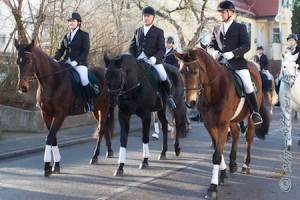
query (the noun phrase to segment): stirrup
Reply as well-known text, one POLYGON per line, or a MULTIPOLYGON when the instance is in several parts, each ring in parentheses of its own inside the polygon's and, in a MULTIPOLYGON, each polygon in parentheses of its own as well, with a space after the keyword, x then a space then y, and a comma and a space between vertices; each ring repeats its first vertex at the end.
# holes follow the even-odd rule
POLYGON ((251 117, 252 121, 253 121, 254 125, 258 125, 263 123, 263 120, 259 113, 255 112, 253 112, 250 117, 251 117))
POLYGON ((167 106, 171 109, 175 109, 176 107, 176 105, 173 99, 169 97, 167 100, 167 106))

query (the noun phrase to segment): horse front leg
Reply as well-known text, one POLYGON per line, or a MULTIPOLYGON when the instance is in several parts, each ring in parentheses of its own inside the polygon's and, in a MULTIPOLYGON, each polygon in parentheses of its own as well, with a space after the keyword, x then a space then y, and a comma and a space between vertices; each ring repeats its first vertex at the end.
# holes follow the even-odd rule
POLYGON ((115 171, 114 176, 122 176, 124 172, 124 168, 123 170, 126 160, 126 150, 128 139, 128 135, 130 127, 130 114, 125 114, 119 107, 119 122, 121 131, 120 136, 120 144, 121 142, 119 153, 119 157, 118 161, 119 165, 118 169, 115 171))
POLYGON ((151 120, 151 113, 144 115, 142 122, 143 130, 142 140, 143 146, 143 160, 139 167, 141 169, 145 169, 149 167, 148 160, 150 156, 149 147, 149 135, 151 120))
POLYGON ((252 122, 249 117, 248 122, 248 128, 246 134, 246 154, 244 160, 244 162, 241 173, 246 174, 250 174, 250 167, 249 165, 251 161, 251 156, 250 151, 251 153, 251 147, 253 142, 254 132, 254 126, 253 122, 252 122))
POLYGON ((49 177, 52 173, 52 172, 56 173, 60 173, 60 163, 61 157, 59 149, 57 143, 57 139, 56 134, 61 126, 64 120, 66 115, 57 115, 52 118, 44 113, 42 113, 42 115, 46 124, 47 128, 49 127, 49 132, 46 138, 46 143, 44 157, 45 166, 44 169, 44 176, 49 177), (51 165, 52 157, 54 162, 53 169, 51 165))
POLYGON ((230 127, 232 136, 232 143, 230 157, 229 169, 230 173, 235 173, 237 170, 236 156, 238 144, 239 138, 239 129, 236 123, 231 123, 230 127))
POLYGON ((223 156, 223 152, 224 146, 226 142, 227 136, 228 124, 227 126, 223 125, 225 126, 221 126, 217 129, 209 128, 207 129, 212 137, 217 134, 217 137, 215 150, 213 156, 213 166, 211 182, 210 187, 209 187, 205 196, 205 199, 217 199, 217 195, 218 191, 217 192, 217 187, 219 183, 219 172, 221 169, 220 178, 223 179, 223 180, 221 184, 225 184, 227 182, 226 167, 225 161, 223 156))

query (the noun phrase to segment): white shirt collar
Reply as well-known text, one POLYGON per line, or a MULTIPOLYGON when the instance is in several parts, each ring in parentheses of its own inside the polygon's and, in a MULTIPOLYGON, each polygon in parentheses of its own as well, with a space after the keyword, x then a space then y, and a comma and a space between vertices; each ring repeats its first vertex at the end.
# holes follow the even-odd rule
POLYGON ((226 34, 226 33, 233 22, 233 20, 229 20, 231 21, 225 22, 223 24, 223 29, 225 30, 223 30, 225 34, 226 34))
POLYGON ((71 30, 70 35, 71 33, 70 37, 71 35, 70 40, 71 41, 72 41, 75 35, 79 29, 79 26, 73 30, 71 30))
POLYGON ((154 25, 152 23, 150 26, 146 26, 144 25, 143 29, 144 27, 144 35, 145 37, 151 27, 154 25))

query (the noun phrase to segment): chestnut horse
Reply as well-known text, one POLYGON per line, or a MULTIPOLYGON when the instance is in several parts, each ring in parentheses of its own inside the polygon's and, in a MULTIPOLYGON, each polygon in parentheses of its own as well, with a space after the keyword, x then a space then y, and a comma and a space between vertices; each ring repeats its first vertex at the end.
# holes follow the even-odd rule
MULTIPOLYGON (((236 158, 236 154, 239 136, 239 129, 236 123, 248 118, 248 127, 246 135, 246 144, 247 152, 242 170, 243 173, 250 173, 250 151, 254 136, 254 125, 250 117, 250 111, 244 97, 240 98, 235 88, 233 80, 226 67, 220 64, 209 55, 204 49, 197 48, 187 50, 182 54, 178 53, 174 53, 177 58, 181 59, 182 63, 180 69, 184 79, 186 89, 186 100, 188 105, 193 107, 197 106, 203 118, 204 124, 212 139, 215 149, 212 160, 213 162, 213 172, 210 186, 205 197, 208 199, 217 199, 217 184, 223 184, 227 181, 226 168, 223 153, 225 143, 226 143, 228 127, 230 126, 232 135, 232 146, 230 156, 230 172, 233 173, 237 170, 236 158), (220 169, 220 178, 218 176, 220 169)), ((256 135, 260 138, 264 138, 268 131, 270 122, 268 113, 263 103, 262 84, 261 79, 258 71, 254 63, 248 61, 248 66, 251 75, 257 86, 257 101, 260 113, 263 119, 263 123, 255 131, 256 135)))
POLYGON ((180 135, 185 136, 185 128, 186 108, 184 102, 184 92, 182 79, 178 69, 172 65, 164 64, 168 76, 172 83, 171 94, 176 104, 176 109, 166 109, 166 103, 167 95, 162 89, 159 80, 157 71, 155 71, 153 67, 129 54, 123 54, 111 59, 106 56, 104 58, 107 69, 105 76, 108 84, 109 91, 118 96, 118 105, 119 109, 118 116, 121 130, 119 160, 119 167, 115 172, 114 176, 118 176, 123 175, 126 158, 126 150, 128 138, 130 122, 130 118, 134 114, 141 118, 142 122, 143 161, 140 165, 140 169, 148 168, 149 149, 148 145, 149 141, 149 134, 151 119, 151 112, 157 111, 158 118, 162 125, 163 137, 163 147, 158 159, 166 159, 166 152, 168 148, 167 142, 168 124, 166 112, 170 112, 173 116, 175 120, 175 124, 176 128, 174 142, 175 155, 178 156, 180 153, 179 140, 178 136, 180 135))
MULTIPOLYGON (((71 75, 72 77, 71 71, 72 67, 68 66, 64 66, 54 60, 39 48, 34 46, 34 40, 29 44, 19 44, 17 40, 15 40, 14 44, 18 52, 17 62, 19 73, 18 87, 20 92, 24 93, 29 90, 29 81, 37 80, 38 84, 36 97, 38 106, 41 110, 41 114, 46 126, 49 131, 46 139, 46 143, 44 160, 45 164, 44 173, 45 176, 49 176, 53 173, 60 173, 60 168, 59 163, 61 158, 58 147, 57 133, 63 123, 65 118, 69 115, 75 115, 84 114, 84 107, 86 101, 83 95, 76 96, 72 90, 71 75), (52 158, 54 161, 53 169, 51 165, 52 158)), ((107 86, 104 75, 105 75, 105 69, 103 68, 89 67, 89 73, 93 73, 98 80, 99 84, 99 92, 93 100, 95 105, 95 108, 93 114, 98 123, 98 127, 94 134, 98 136, 96 148, 91 160, 91 164, 97 164, 97 156, 99 155, 100 145, 103 135, 105 135, 107 150, 107 157, 111 157, 113 153, 111 146, 110 134, 113 133, 113 126, 114 118, 113 113, 114 109, 113 105, 109 103, 109 94, 107 90, 107 86)))

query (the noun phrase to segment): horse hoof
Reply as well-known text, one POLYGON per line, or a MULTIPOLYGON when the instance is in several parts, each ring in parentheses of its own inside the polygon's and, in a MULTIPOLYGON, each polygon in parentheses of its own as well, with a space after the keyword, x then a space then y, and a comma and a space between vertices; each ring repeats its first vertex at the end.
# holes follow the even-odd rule
POLYGON ((56 166, 52 168, 52 172, 55 173, 59 174, 60 172, 60 166, 56 166))
POLYGON ((216 190, 209 189, 208 190, 205 196, 205 199, 212 200, 216 200, 217 198, 217 190, 215 189, 216 190))
POLYGON ((230 168, 229 172, 231 173, 235 173, 236 172, 238 168, 236 163, 234 164, 232 165, 234 166, 230 166, 230 168))
POLYGON ((157 141, 159 137, 158 133, 153 133, 151 137, 152 140, 157 141))
POLYGON ((119 169, 117 170, 116 170, 113 176, 116 176, 114 177, 119 176, 123 176, 124 170, 123 169, 119 169))
POLYGON ((178 156, 179 156, 181 152, 181 148, 179 148, 175 151, 175 155, 178 156))
POLYGON ((287 148, 288 151, 291 151, 291 145, 288 145, 287 148))
POLYGON ((106 158, 112 158, 113 156, 113 151, 107 151, 106 154, 106 158))
POLYGON ((161 154, 158 156, 158 160, 166 160, 166 155, 165 154, 161 154))
POLYGON ((139 169, 147 169, 149 166, 149 164, 147 163, 142 162, 139 166, 139 169))
POLYGON ((222 185, 226 185, 228 182, 228 177, 220 177, 219 184, 222 185))
POLYGON ((244 174, 250 174, 250 168, 242 167, 242 169, 241 173, 244 174))
POLYGON ((44 175, 45 177, 49 177, 52 173, 52 166, 46 166, 44 170, 44 175))
POLYGON ((93 158, 90 160, 90 164, 93 165, 97 165, 98 163, 98 158, 93 158))
POLYGON ((298 142, 298 145, 300 145, 300 139, 298 142))

